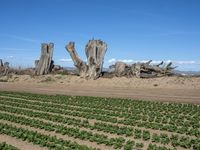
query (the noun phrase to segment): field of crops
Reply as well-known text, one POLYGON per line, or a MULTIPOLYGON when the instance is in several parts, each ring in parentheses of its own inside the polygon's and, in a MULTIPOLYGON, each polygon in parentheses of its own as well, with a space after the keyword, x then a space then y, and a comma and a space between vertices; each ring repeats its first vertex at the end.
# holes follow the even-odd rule
MULTIPOLYGON (((134 149, 155 150, 183 150, 188 149, 200 150, 200 106, 192 104, 183 104, 167 103, 122 99, 72 96, 64 96, 60 95, 52 96, 35 94, 6 92, 0 92, 0 129, 1 137, 8 136, 19 142, 27 142, 38 146, 42 149, 54 149, 58 150, 69 149, 85 150, 100 149, 104 150, 111 149, 119 149, 130 150, 134 149)), ((7 141, 0 141, 0 149, 20 149, 20 147, 16 147, 7 141)))

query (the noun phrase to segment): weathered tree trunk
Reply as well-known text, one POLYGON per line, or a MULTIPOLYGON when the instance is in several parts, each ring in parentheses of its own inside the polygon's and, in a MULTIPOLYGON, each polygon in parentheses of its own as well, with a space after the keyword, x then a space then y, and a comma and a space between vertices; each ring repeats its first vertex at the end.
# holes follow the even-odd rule
POLYGON ((86 75, 86 73, 88 69, 87 69, 88 67, 86 63, 80 59, 75 49, 75 44, 74 42, 70 42, 66 45, 65 49, 66 47, 66 49, 69 53, 73 61, 75 66, 78 70, 79 74, 81 77, 85 77, 86 75))
POLYGON ((156 65, 152 65, 149 63, 153 62, 151 60, 145 63, 135 63, 131 65, 128 65, 122 62, 116 62, 115 65, 112 65, 112 68, 114 68, 114 72, 113 73, 117 76, 125 76, 130 77, 135 76, 139 78, 147 78, 158 77, 170 75, 172 74, 172 70, 177 67, 172 67, 171 68, 172 64, 171 62, 165 66, 162 67, 163 61, 160 63, 156 65))
POLYGON ((3 67, 3 61, 4 60, 0 59, 0 67, 3 67))
POLYGON ((3 63, 2 59, 0 59, 0 76, 4 76, 8 74, 9 68, 9 63, 7 62, 3 63))
POLYGON ((123 62, 116 62, 115 67, 115 75, 118 77, 124 76, 126 71, 125 72, 126 66, 127 65, 123 62))
POLYGON ((68 52, 69 52, 74 64, 78 70, 80 76, 89 79, 96 79, 101 76, 103 67, 104 56, 107 50, 107 44, 104 42, 100 40, 90 40, 86 46, 85 48, 85 52, 87 57, 87 63, 81 60, 78 55, 75 49, 75 45, 74 42, 69 42, 65 47, 68 52))
POLYGON ((51 72, 53 64, 53 59, 52 61, 53 54, 54 44, 52 43, 46 44, 48 43, 42 43, 41 46, 41 54, 40 59, 35 61, 36 68, 35 69, 35 73, 36 75, 40 75, 49 74, 47 73, 51 72))
POLYGON ((5 62, 4 65, 3 65, 5 70, 4 71, 4 75, 8 75, 9 69, 9 62, 5 62))

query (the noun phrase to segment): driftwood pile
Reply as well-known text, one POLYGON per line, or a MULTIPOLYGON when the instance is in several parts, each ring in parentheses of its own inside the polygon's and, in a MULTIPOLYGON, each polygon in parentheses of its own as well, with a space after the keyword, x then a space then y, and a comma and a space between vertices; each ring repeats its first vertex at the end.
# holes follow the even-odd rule
POLYGON ((3 61, 4 60, 0 59, 0 76, 4 76, 8 74, 9 70, 9 63, 7 62, 3 63, 3 61))
POLYGON ((85 52, 87 57, 87 63, 80 59, 75 49, 75 44, 74 42, 70 42, 66 45, 66 49, 69 53, 73 61, 75 66, 77 69, 80 76, 87 79, 96 79, 102 75, 103 64, 104 60, 104 56, 107 50, 107 44, 104 42, 100 40, 89 40, 85 48, 85 52))
POLYGON ((162 64, 164 64, 163 60, 161 63, 154 65, 156 64, 151 64, 152 60, 149 61, 145 63, 140 63, 140 62, 129 65, 123 62, 116 62, 115 65, 113 65, 109 67, 112 71, 113 74, 118 77, 124 76, 128 77, 132 77, 135 76, 139 78, 150 78, 155 77, 168 76, 173 74, 172 71, 172 70, 177 67, 172 67, 172 63, 171 62, 165 65, 162 64))

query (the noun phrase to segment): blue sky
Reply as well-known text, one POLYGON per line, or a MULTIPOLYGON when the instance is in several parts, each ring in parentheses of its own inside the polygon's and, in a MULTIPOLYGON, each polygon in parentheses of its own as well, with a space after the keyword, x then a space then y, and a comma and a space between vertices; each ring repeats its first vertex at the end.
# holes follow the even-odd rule
POLYGON ((110 0, 0 0, 0 58, 10 62, 12 66, 17 66, 30 67, 34 65, 34 60, 39 58, 40 52, 40 44, 43 42, 52 42, 55 44, 54 55, 54 62, 63 66, 73 66, 69 55, 64 48, 67 42, 72 41, 76 42, 76 48, 78 53, 81 58, 85 59, 84 48, 88 40, 93 38, 97 39, 101 39, 108 44, 108 50, 105 57, 105 68, 119 59, 120 60, 130 63, 137 61, 141 61, 153 59, 156 63, 161 60, 172 61, 177 65, 179 70, 200 70, 200 1, 198 0, 110 0))

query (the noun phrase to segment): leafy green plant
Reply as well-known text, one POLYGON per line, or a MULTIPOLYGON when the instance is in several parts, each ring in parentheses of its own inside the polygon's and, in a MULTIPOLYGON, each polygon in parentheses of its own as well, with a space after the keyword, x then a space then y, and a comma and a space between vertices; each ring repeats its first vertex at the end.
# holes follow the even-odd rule
POLYGON ((1 144, 0 142, 0 149, 3 150, 20 150, 18 148, 8 144, 6 142, 2 142, 1 144))
MULTIPOLYGON (((160 149, 166 149, 165 145, 170 145, 173 147, 178 147, 188 149, 199 149, 200 127, 200 106, 192 104, 184 104, 166 103, 147 101, 129 100, 114 98, 85 97, 79 96, 48 95, 24 93, 5 92, 0 92, 0 119, 36 128, 50 132, 55 132, 82 140, 93 142, 97 144, 102 144, 118 149, 131 149, 139 145, 128 140, 134 138, 138 140, 142 143, 147 141, 150 143, 149 148, 160 149), (150 133, 151 130, 157 131, 160 134, 150 133), (105 135, 111 135, 117 138, 111 138, 105 135), (155 144, 163 145, 161 146, 156 146, 155 144)), ((36 140, 32 142, 45 147, 47 145, 53 149, 63 148, 62 142, 58 140, 57 142, 60 147, 56 147, 55 144, 48 144, 44 141, 36 140)), ((34 138, 33 133, 20 137, 22 140, 31 142, 34 138)), ((8 135, 15 137, 15 131, 14 130, 8 135)))

